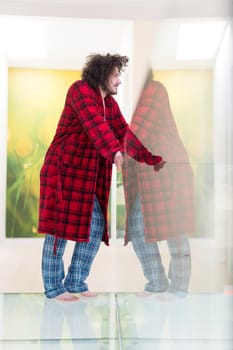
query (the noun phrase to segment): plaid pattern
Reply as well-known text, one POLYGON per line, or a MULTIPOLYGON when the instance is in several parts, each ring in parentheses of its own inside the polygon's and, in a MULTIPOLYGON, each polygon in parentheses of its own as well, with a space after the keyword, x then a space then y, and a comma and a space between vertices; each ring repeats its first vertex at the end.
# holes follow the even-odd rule
MULTIPOLYGON (((153 81, 149 81, 143 91, 130 126, 132 130, 147 148, 153 153, 160 154, 167 163, 160 171, 155 173, 152 168, 140 163, 136 162, 128 157, 125 157, 123 176, 127 217, 130 212, 137 194, 139 191, 141 196, 143 217, 144 219, 145 239, 149 242, 153 242, 175 238, 183 234, 194 233, 194 192, 193 173, 189 161, 188 155, 178 133, 172 114, 169 103, 168 95, 163 85, 158 82, 153 81)), ((129 237, 127 231, 125 239, 127 244, 129 237)))
POLYGON ((169 291, 173 293, 187 293, 191 271, 191 263, 189 241, 185 236, 174 239, 168 240, 167 243, 171 258, 169 266, 168 279, 166 275, 161 259, 158 243, 154 242, 146 242, 144 238, 144 228, 141 203, 139 195, 137 195, 129 220, 129 232, 133 247, 142 267, 144 275, 148 281, 145 286, 145 290, 152 292, 158 292, 169 291))
POLYGON ((77 81, 69 88, 66 99, 64 109, 60 118, 54 138, 45 156, 45 160, 40 173, 40 195, 38 232, 50 234, 60 238, 82 242, 88 242, 90 232, 91 216, 95 194, 97 195, 105 220, 105 228, 102 240, 107 244, 109 239, 107 229, 107 211, 114 154, 118 151, 125 151, 131 156, 138 160, 149 164, 155 162, 156 158, 147 150, 130 130, 120 111, 118 105, 112 96, 105 96, 105 112, 100 92, 90 88, 85 81, 77 81))
POLYGON ((88 286, 85 282, 88 276, 94 259, 98 251, 102 238, 104 227, 104 218, 98 201, 95 196, 91 224, 90 242, 76 242, 75 245, 71 261, 66 278, 65 279, 63 256, 67 242, 68 241, 60 238, 57 239, 57 254, 54 256, 53 249, 55 241, 55 237, 47 234, 44 242, 42 260, 42 274, 46 296, 49 298, 53 298, 60 294, 64 293, 65 291, 74 292, 83 292, 88 290, 88 286))

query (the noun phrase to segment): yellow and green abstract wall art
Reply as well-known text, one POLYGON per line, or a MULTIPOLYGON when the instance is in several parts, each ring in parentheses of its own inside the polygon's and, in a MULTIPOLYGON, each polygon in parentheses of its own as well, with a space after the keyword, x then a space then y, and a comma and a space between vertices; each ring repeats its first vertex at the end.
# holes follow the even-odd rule
POLYGON ((8 130, 7 153, 7 192, 6 215, 6 238, 25 237, 36 237, 40 235, 37 232, 39 190, 39 173, 46 150, 53 137, 58 120, 62 111, 68 87, 76 80, 80 79, 80 71, 71 71, 40 69, 35 69, 9 68, 8 91, 8 130))

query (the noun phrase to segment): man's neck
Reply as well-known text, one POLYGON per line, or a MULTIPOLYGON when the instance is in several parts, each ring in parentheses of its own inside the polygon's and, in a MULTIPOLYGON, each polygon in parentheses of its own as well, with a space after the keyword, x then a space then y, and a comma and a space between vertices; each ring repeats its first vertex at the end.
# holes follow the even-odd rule
POLYGON ((103 99, 105 98, 107 94, 106 91, 104 91, 99 85, 99 90, 101 95, 103 99))

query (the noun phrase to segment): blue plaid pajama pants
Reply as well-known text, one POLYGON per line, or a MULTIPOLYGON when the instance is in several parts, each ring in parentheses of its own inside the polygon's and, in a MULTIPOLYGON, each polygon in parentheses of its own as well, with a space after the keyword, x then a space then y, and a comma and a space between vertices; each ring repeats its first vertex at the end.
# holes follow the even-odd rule
POLYGON ((85 292, 89 289, 85 281, 88 276, 94 259, 97 253, 101 243, 104 230, 104 217, 97 198, 95 196, 90 231, 90 242, 76 242, 74 248, 70 265, 66 276, 65 277, 63 257, 65 249, 68 241, 57 237, 57 252, 54 256, 54 249, 55 237, 52 235, 46 234, 42 254, 42 275, 45 291, 45 295, 49 298, 53 298, 67 291, 73 293, 85 292))
POLYGON ((144 275, 148 282, 146 283, 145 288, 146 291, 155 292, 162 292, 167 291, 181 295, 179 296, 186 295, 188 289, 191 272, 191 260, 190 247, 188 239, 185 235, 174 239, 167 240, 167 243, 170 255, 170 260, 169 264, 168 277, 167 277, 161 258, 158 243, 154 242, 146 242, 144 238, 144 227, 140 196, 138 194, 135 200, 129 219, 129 234, 133 247, 142 267, 144 275))

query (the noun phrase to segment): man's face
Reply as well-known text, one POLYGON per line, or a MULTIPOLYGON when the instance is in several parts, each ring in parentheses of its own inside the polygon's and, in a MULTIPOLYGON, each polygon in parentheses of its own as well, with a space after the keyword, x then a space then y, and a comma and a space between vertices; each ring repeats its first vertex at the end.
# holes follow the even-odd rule
POLYGON ((106 84, 106 93, 109 95, 113 95, 117 94, 117 91, 118 87, 121 83, 120 77, 121 73, 119 72, 118 68, 115 67, 110 75, 106 84))

